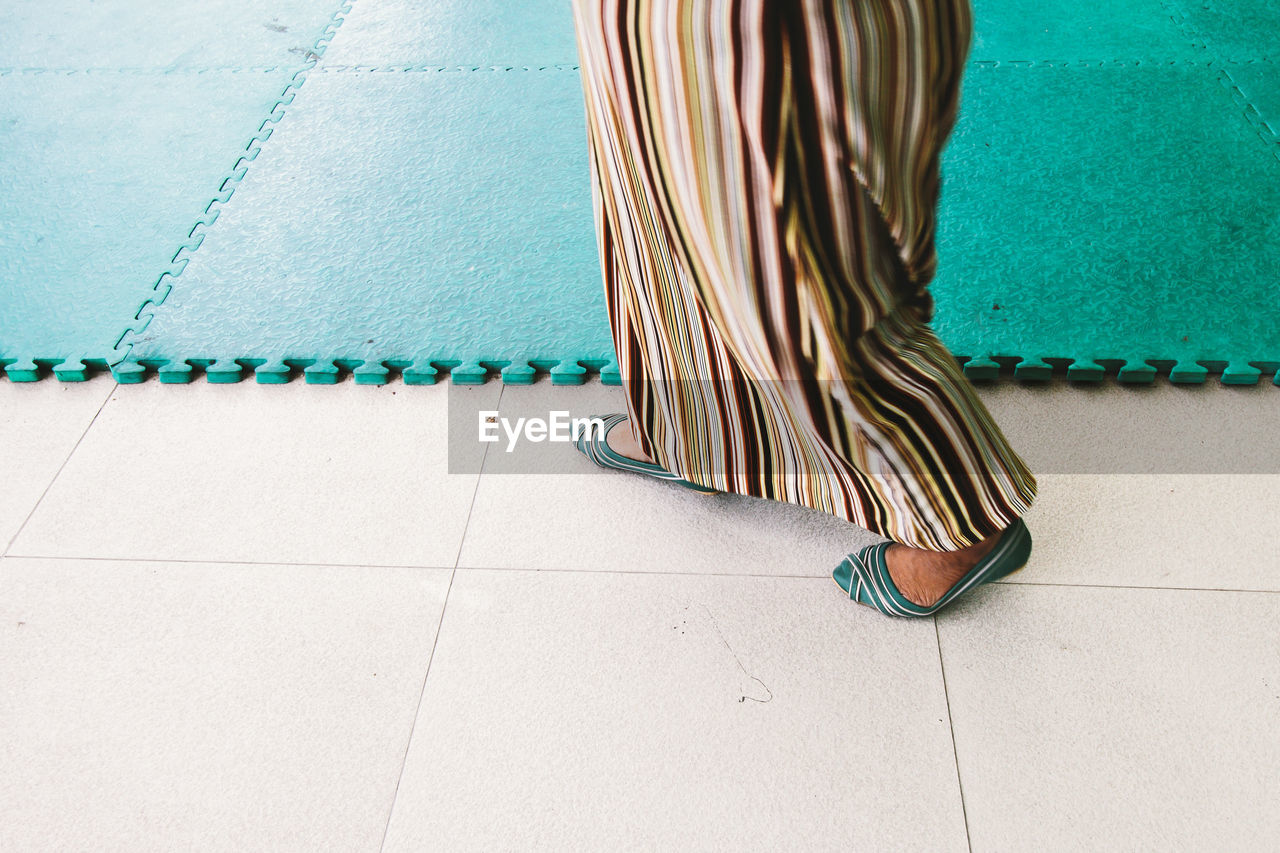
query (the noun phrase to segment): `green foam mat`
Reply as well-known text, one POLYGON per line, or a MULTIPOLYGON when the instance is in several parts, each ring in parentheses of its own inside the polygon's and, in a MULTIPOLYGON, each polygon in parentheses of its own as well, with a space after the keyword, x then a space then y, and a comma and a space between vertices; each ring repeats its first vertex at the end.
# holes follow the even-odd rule
POLYGON ((1221 72, 1247 119, 1253 124, 1261 139, 1274 146, 1280 136, 1280 63, 1266 62, 1249 62, 1226 65, 1221 72))
POLYGON ((1205 58, 1204 47, 1192 37, 1166 0, 1071 0, 1067 2, 1043 2, 1039 0, 973 0, 974 26, 970 58, 973 62, 996 61, 1123 61, 1146 60, 1178 61, 1205 58))
POLYGON ((1228 361, 1231 376, 1251 373, 1249 362, 1280 361, 1275 270, 1280 270, 1280 160, 1240 112, 1218 70, 1200 65, 1116 64, 974 67, 967 76, 964 114, 943 162, 945 180, 940 216, 937 330, 954 351, 979 356, 1020 356, 1034 363, 1047 358, 1074 358, 1083 368, 1099 359, 1124 359, 1139 370, 1150 360, 1174 362, 1179 375, 1197 371, 1197 361, 1228 361), (1106 104, 1124 104, 1124 118, 1099 125, 1099 114, 1106 104), (1040 104, 1035 123, 1028 123, 1027 103, 1040 104))
POLYGON ((1280 4, 1270 0, 1172 0, 1166 4, 1172 14, 1198 43, 1205 45, 1216 59, 1230 61, 1280 59, 1280 4))

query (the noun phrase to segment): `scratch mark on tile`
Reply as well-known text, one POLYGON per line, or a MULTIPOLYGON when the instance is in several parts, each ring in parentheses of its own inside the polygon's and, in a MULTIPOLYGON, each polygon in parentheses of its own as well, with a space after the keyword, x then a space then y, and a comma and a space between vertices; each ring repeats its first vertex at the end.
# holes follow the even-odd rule
POLYGON ((773 696, 772 692, 762 680, 746 671, 742 663, 725 638, 714 616, 706 605, 701 605, 708 615, 717 634, 734 659, 742 673, 759 684, 768 694, 768 698, 763 699, 752 696, 742 695, 738 701, 742 703, 749 699, 756 702, 766 703, 772 700, 773 696))

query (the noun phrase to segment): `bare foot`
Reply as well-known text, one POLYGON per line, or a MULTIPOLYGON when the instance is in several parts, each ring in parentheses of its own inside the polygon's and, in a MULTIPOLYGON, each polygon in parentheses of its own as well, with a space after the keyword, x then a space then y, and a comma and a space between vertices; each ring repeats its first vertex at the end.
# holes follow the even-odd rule
POLYGON ((605 437, 605 442, 613 451, 633 460, 654 464, 653 460, 641 450, 633 435, 629 419, 615 425, 605 437))
POLYGON ((955 551, 941 552, 924 550, 896 543, 885 550, 885 558, 892 581, 907 599, 920 606, 928 607, 935 603, 958 581, 995 547, 1001 535, 996 534, 975 545, 955 551))

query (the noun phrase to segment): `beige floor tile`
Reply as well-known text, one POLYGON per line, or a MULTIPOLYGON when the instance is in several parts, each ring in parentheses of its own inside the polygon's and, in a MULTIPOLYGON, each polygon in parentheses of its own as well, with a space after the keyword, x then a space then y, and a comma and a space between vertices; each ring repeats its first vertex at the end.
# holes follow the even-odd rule
POLYGON ((477 480, 474 474, 447 475, 446 411, 450 395, 468 393, 497 402, 500 385, 449 391, 446 386, 357 386, 350 379, 336 386, 309 386, 299 380, 285 385, 234 384, 163 385, 155 380, 118 388, 8 553, 16 555, 435 566, 454 565, 477 480))
MULTIPOLYGON (((509 454, 506 439, 490 445, 459 565, 474 567, 749 574, 826 577, 846 554, 880 538, 836 517, 797 506, 732 495, 706 495, 643 475, 597 468, 568 443, 517 441, 509 454)), ((548 417, 551 411, 568 411, 571 418, 626 410, 621 389, 597 384, 565 388, 543 383, 527 388, 506 388, 502 400, 502 418, 548 417)))
POLYGON ((451 573, 446 570, 6 558, 0 564, 0 810, 0 850, 378 850, 386 822, 451 573))
POLYGON ((388 851, 529 849, 836 850, 863 849, 964 850, 965 834, 933 624, 893 622, 847 602, 830 580, 804 578, 740 578, 601 573, 458 570, 388 834, 388 851))
POLYGON ((109 376, 99 376, 87 382, 65 383, 51 379, 29 383, 17 383, 0 379, 0 536, 0 554, 7 547, 90 425, 116 384, 109 376))
POLYGON ((1276 516, 1280 503, 1280 475, 1049 475, 1040 477, 1040 495, 1026 518, 1037 547, 1027 568, 1016 577, 1018 582, 1280 591, 1280 550, 1276 545, 1276 516))
POLYGON ((1280 594, 1050 587, 1003 585, 979 601, 959 603, 938 619, 958 759, 973 850, 1262 850, 1280 847, 1280 842, 1280 664, 1280 594))
POLYGON ((1230 387, 1213 380, 1201 386, 1180 386, 1161 381, 1149 386, 1127 386, 1112 382, 1072 386, 1062 381, 1039 386, 1003 382, 980 386, 980 394, 1013 445, 1037 475, 1040 493, 1026 519, 1037 541, 1036 555, 1019 582, 1280 591, 1280 552, 1273 543, 1275 507, 1280 506, 1280 389, 1268 383, 1247 387, 1230 387))

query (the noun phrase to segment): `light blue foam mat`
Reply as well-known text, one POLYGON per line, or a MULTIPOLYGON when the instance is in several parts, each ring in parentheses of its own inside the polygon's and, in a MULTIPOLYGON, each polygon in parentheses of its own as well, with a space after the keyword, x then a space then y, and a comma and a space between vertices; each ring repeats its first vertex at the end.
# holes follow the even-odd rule
POLYGON ((384 374, 383 361, 410 368, 410 375, 429 382, 437 363, 455 367, 453 381, 483 378, 483 366, 506 365, 508 382, 531 378, 532 367, 555 368, 558 379, 581 378, 583 360, 602 364, 612 360, 591 210, 582 88, 575 70, 366 72, 314 71, 264 150, 146 328, 134 340, 130 361, 160 366, 163 381, 187 381, 191 362, 203 362, 213 381, 239 379, 238 357, 256 359, 260 382, 287 374, 286 362, 311 362, 307 381, 324 381, 341 364, 364 364, 384 374))
POLYGON ((0 32, 0 149, 5 151, 6 169, 0 175, 0 367, 11 380, 32 381, 50 364, 61 379, 85 379, 87 365, 107 366, 128 353, 117 342, 138 323, 137 312, 182 264, 181 253, 198 245, 202 229, 216 217, 216 200, 225 198, 248 165, 332 33, 343 7, 339 0, 183 0, 161 3, 150 0, 51 1, 10 3, 0 32))
POLYGON ((5 151, 6 168, 0 171, 0 354, 10 373, 35 370, 34 360, 67 360, 67 370, 82 361, 111 363, 114 346, 200 216, 289 82, 291 72, 132 74, 108 71, 89 73, 41 73, 0 75, 0 149, 5 151))
POLYGON ((301 68, 330 25, 331 16, 342 3, 331 0, 11 0, 5 4, 3 25, 0 29, 0 67, 72 69, 103 68, 190 69, 274 67, 301 68))
POLYGON ((1257 381, 1260 362, 1270 371, 1280 364, 1280 164, 1273 146, 1260 137, 1215 69, 1198 65, 1037 65, 1030 67, 973 67, 965 79, 963 114, 943 161, 944 187, 939 219, 940 271, 933 288, 938 304, 936 328, 954 351, 980 357, 1017 356, 1027 360, 1020 370, 1044 373, 1046 358, 1075 359, 1074 374, 1085 379, 1101 358, 1127 361, 1120 378, 1143 381, 1155 372, 1149 361, 1173 361, 1174 381, 1198 381, 1208 362, 1226 362, 1225 382, 1257 381))
POLYGON ((335 40, 325 57, 325 65, 388 68, 411 66, 470 66, 519 65, 541 66, 578 63, 570 0, 358 0, 344 23, 341 38, 335 40))

